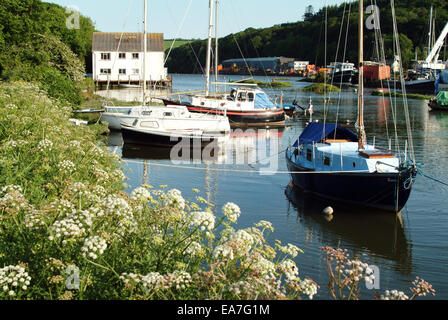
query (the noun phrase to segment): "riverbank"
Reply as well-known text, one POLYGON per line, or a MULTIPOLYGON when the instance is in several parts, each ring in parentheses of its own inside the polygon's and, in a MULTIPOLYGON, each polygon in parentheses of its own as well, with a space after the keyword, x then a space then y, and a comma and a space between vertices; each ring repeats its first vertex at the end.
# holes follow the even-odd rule
POLYGON ((296 299, 301 295, 312 297, 318 288, 313 281, 298 279, 297 268, 293 260, 301 251, 293 245, 271 247, 265 239, 273 230, 272 224, 264 220, 249 228, 237 231, 233 227, 242 213, 237 205, 230 203, 223 206, 221 216, 215 216, 210 209, 212 205, 198 194, 194 199, 185 200, 179 190, 142 186, 127 194, 123 192, 125 177, 118 158, 108 152, 103 140, 104 125, 98 124, 85 127, 74 126, 68 121, 72 108, 64 102, 51 100, 35 85, 23 82, 0 84, 0 167, 1 171, 0 216, 0 266, 4 266, 0 275, 0 299, 219 299, 296 299), (14 284, 4 280, 17 274, 21 276, 14 284), (72 282, 65 281, 71 276, 72 282))

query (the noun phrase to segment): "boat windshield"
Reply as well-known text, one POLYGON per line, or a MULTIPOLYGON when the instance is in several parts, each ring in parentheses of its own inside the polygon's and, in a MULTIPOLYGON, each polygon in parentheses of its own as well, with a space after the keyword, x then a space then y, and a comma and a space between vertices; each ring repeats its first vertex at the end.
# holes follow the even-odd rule
POLYGON ((275 105, 273 104, 265 93, 257 93, 255 97, 255 109, 260 109, 275 108, 275 105))

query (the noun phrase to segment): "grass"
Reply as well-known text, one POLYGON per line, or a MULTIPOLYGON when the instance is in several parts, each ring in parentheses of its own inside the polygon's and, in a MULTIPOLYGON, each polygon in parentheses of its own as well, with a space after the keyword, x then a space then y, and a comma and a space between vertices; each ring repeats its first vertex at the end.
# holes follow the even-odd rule
MULTIPOLYGON (((386 92, 379 90, 375 90, 371 92, 373 96, 389 96, 389 94, 393 97, 403 97, 403 93, 394 91, 386 92)), ((431 100, 433 97, 434 96, 418 94, 411 93, 407 93, 406 95, 408 99, 425 100, 431 100)))
POLYGON ((308 92, 313 92, 321 94, 323 94, 327 92, 339 92, 340 90, 340 88, 336 86, 328 84, 320 83, 316 83, 303 88, 303 91, 308 92))
MULTIPOLYGON (((185 40, 179 39, 181 40, 176 40, 173 46, 173 50, 174 49, 178 47, 182 46, 191 42, 195 40, 185 40)), ((166 39, 168 40, 164 40, 164 44, 165 50, 169 50, 170 49, 172 45, 173 39, 166 39)))

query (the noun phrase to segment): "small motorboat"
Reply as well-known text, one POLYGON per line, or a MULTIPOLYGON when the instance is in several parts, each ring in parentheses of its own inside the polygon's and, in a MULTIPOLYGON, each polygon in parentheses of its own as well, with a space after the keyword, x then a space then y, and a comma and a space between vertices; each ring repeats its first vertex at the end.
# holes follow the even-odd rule
POLYGON ((198 129, 173 129, 167 130, 160 128, 149 128, 145 126, 148 121, 138 119, 136 125, 122 125, 122 133, 125 144, 136 144, 160 147, 172 147, 179 144, 183 148, 202 148, 213 143, 220 144, 226 141, 229 136, 229 133, 210 131, 209 132, 198 129))
POLYGON ((216 115, 207 115, 189 112, 185 106, 147 106, 140 109, 132 109, 129 115, 121 118, 120 128, 122 132, 124 143, 131 143, 167 147, 177 144, 179 139, 189 142, 204 144, 229 135, 230 131, 230 125, 227 117, 216 115))
POLYGON ((430 100, 428 106, 432 109, 430 110, 444 111, 448 111, 448 91, 439 91, 439 92, 435 97, 430 100))

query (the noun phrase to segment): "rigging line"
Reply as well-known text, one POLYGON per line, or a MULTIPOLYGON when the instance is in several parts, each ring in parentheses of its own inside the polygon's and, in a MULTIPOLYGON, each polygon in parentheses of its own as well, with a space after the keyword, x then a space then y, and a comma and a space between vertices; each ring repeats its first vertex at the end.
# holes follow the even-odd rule
MULTIPOLYGON (((347 25, 345 39, 344 49, 343 58, 343 62, 345 61, 347 49, 348 41, 348 36, 350 24, 351 7, 351 3, 349 3, 349 5, 347 17, 347 25)), ((342 90, 340 90, 338 98, 338 101, 336 113, 336 124, 338 124, 339 119, 339 115, 340 107, 342 96, 342 90)), ((342 87, 342 85, 343 77, 341 77, 340 86, 341 89, 342 87)), ((336 131, 335 133, 335 138, 336 136, 336 131)))
POLYGON ((425 174, 420 170, 418 170, 418 173, 422 175, 422 176, 434 181, 439 183, 445 186, 448 186, 448 183, 446 183, 438 179, 432 177, 425 174))
MULTIPOLYGON (((119 51, 126 26, 129 16, 133 2, 133 0, 129 0, 129 4, 123 27, 118 44, 117 48, 116 53, 120 52, 119 51)), ((111 80, 109 75, 108 78, 106 89, 106 97, 109 97, 109 92, 110 80, 111 80)), ((117 56, 116 54, 114 61, 112 65, 112 71, 114 68, 117 60, 117 56)))
MULTIPOLYGON (((202 167, 181 165, 171 164, 165 164, 158 162, 151 162, 151 166, 155 166, 171 168, 175 168, 192 170, 205 171, 227 172, 246 173, 259 173, 261 172, 267 174, 267 173, 278 174, 331 174, 357 173, 368 173, 370 170, 364 170, 342 171, 296 171, 268 170, 264 170, 261 167, 259 170, 239 169, 214 168, 210 168, 202 167)), ((140 161, 125 159, 121 160, 124 162, 138 164, 142 164, 142 162, 140 161)))
MULTIPOLYGON (((405 113, 406 122, 408 138, 409 142, 410 153, 411 159, 415 165, 416 163, 414 151, 413 140, 411 128, 409 111, 405 83, 403 69, 401 64, 400 69, 400 74, 401 88, 403 96, 403 105, 405 113)), ((402 58, 398 30, 396 17, 395 13, 395 9, 394 0, 391 0, 393 14, 394 30, 395 35, 396 33, 397 50, 398 55, 400 59, 400 63, 402 64, 402 58)))
POLYGON ((327 1, 325 1, 325 21, 324 42, 324 92, 324 117, 323 122, 324 126, 322 128, 322 133, 324 136, 326 120, 327 108, 327 74, 326 70, 327 66, 327 45, 328 25, 328 10, 327 1))
MULTIPOLYGON (((165 59, 164 63, 165 65, 167 61, 173 48, 178 36, 179 36, 180 31, 182 28, 184 24, 186 18, 190 10, 192 3, 193 0, 190 0, 186 11, 181 21, 181 23, 176 34, 175 38, 174 38, 169 50, 167 54, 165 59)), ((168 4, 169 6, 169 3, 168 4)), ((170 11, 171 13, 171 10, 170 11)))
MULTIPOLYGON (((384 46, 383 38, 382 37, 381 26, 379 25, 378 28, 374 28, 375 30, 375 34, 376 48, 378 59, 382 64, 386 65, 384 46)), ((382 94, 382 98, 383 110, 385 122, 387 138, 388 142, 390 139, 389 128, 387 116, 386 111, 386 99, 384 95, 385 94, 382 94)), ((376 0, 371 0, 371 4, 375 6, 375 8, 378 8, 376 0)), ((383 88, 383 80, 381 77, 380 80, 381 88, 383 88)), ((388 90, 389 95, 391 96, 390 90, 388 90)), ((387 81, 388 85, 389 87, 389 81, 388 83, 387 81)), ((379 19, 378 18, 378 22, 379 24, 379 19)))
MULTIPOLYGON (((340 30, 339 33, 337 45, 335 57, 335 60, 333 61, 337 62, 338 60, 340 45, 341 40, 342 36, 342 32, 344 28, 345 17, 346 11, 346 3, 344 3, 344 8, 343 13, 340 30)), ((332 77, 330 81, 330 85, 333 85, 334 81, 334 77, 332 77)), ((341 89, 342 87, 342 78, 341 76, 340 87, 341 89)), ((343 71, 344 69, 342 67, 342 74, 343 76, 343 71)), ((329 102, 331 98, 329 94, 329 102)), ((324 120, 326 117, 326 115, 324 115, 324 120)), ((345 60, 341 61, 344 62, 344 61, 345 60)), ((334 69, 333 72, 334 74, 334 69)))

